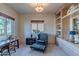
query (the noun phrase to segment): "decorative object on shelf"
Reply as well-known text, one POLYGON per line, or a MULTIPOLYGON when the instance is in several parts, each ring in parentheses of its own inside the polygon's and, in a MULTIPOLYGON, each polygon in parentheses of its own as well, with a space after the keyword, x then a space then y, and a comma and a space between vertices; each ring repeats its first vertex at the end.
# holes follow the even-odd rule
POLYGON ((73 21, 73 30, 77 30, 77 18, 74 18, 73 21))
POLYGON ((73 30, 77 31, 78 29, 79 31, 79 17, 75 18, 73 20, 73 30))
POLYGON ((68 34, 72 35, 72 42, 76 41, 75 40, 74 34, 75 35, 76 35, 76 31, 70 31, 70 33, 68 34))
POLYGON ((56 34, 57 37, 61 37, 61 31, 57 31, 56 34))
POLYGON ((56 27, 59 31, 61 28, 61 24, 57 24, 57 27, 56 27))

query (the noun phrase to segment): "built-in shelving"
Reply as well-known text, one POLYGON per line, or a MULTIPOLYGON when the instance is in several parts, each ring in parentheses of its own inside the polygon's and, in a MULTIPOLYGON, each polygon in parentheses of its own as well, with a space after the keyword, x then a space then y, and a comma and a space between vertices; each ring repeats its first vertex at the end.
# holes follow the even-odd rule
POLYGON ((61 12, 59 9, 60 14, 61 14, 60 18, 58 18, 60 17, 56 18, 56 36, 57 34, 56 38, 56 42, 59 47, 63 49, 64 52, 68 53, 68 55, 72 55, 75 56, 79 55, 78 50, 79 52, 79 48, 75 45, 78 45, 79 47, 79 4, 73 4, 75 3, 71 4, 70 4, 66 6, 66 5, 61 8, 61 12), (72 35, 69 34, 71 30, 72 32, 73 30, 76 31, 76 35, 74 37, 74 42, 72 39, 72 35), (74 7, 71 6, 75 5, 74 6, 74 7), (76 36, 77 34, 77 38, 76 36), (76 7, 77 7, 77 8, 76 9, 76 7), (73 9, 72 10, 72 8, 73 8, 73 9), (59 19, 61 20, 58 20, 59 19), (57 22, 58 21, 60 22, 57 22), (75 37, 76 37, 76 38, 75 39, 75 37))
POLYGON ((79 5, 78 8, 73 7, 76 9, 70 10, 72 6, 77 6, 79 4, 66 4, 60 9, 62 10, 57 11, 56 16, 56 33, 57 37, 59 37, 67 39, 67 38, 69 35, 69 30, 70 22, 70 18, 74 13, 74 15, 78 13, 79 13, 79 5))
POLYGON ((63 19, 73 14, 74 13, 78 12, 79 11, 79 7, 78 9, 76 9, 73 11, 69 13, 62 17, 62 19, 63 19))
POLYGON ((57 14, 56 12, 56 36, 58 37, 62 37, 62 32, 61 27, 62 29, 61 25, 62 27, 61 16, 61 12, 60 10, 57 14))

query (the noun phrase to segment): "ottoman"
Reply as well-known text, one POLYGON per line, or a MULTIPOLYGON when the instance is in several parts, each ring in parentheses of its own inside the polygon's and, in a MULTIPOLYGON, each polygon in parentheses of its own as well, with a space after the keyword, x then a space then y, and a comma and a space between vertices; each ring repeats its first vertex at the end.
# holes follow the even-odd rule
POLYGON ((46 47, 44 46, 46 45, 36 44, 36 43, 31 46, 29 47, 35 49, 36 50, 44 52, 46 47))

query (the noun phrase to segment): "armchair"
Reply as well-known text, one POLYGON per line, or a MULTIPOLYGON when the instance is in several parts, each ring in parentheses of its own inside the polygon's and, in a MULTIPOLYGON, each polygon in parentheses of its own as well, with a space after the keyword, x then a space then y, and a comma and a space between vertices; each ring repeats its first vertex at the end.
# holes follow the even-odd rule
POLYGON ((43 53, 46 49, 48 44, 48 34, 44 33, 40 33, 38 36, 38 40, 35 41, 37 42, 30 46, 30 47, 36 50, 43 51, 43 53))

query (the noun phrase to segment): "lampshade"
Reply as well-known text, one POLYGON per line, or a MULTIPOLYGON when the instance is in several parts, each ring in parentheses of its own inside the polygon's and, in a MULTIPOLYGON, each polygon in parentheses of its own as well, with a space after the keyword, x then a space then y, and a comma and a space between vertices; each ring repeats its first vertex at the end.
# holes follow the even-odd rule
POLYGON ((76 35, 76 31, 70 31, 70 35, 76 35))

